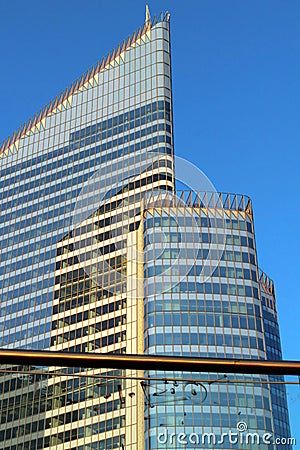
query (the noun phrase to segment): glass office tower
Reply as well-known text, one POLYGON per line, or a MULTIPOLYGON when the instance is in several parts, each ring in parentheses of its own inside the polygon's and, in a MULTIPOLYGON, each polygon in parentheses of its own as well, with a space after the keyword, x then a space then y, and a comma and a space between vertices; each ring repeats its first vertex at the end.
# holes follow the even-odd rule
MULTIPOLYGON (((245 196, 217 193, 193 193, 177 191, 170 201, 170 193, 165 193, 165 202, 146 212, 146 223, 144 227, 145 261, 145 352, 156 355, 169 354, 180 356, 259 359, 281 359, 281 352, 273 283, 258 270, 251 200, 245 196), (168 238, 162 253, 161 243, 168 238)), ((175 373, 181 381, 163 383, 155 378, 169 378, 167 373, 147 373, 155 379, 144 386, 147 393, 146 416, 147 449, 182 448, 184 440, 187 448, 212 448, 216 449, 247 448, 268 449, 270 444, 262 442, 262 437, 268 433, 275 437, 290 436, 285 390, 283 385, 267 385, 268 381, 283 381, 283 377, 250 376, 242 374, 236 377, 221 373, 217 374, 201 375, 202 383, 195 374, 175 373), (249 433, 257 433, 260 439, 246 442, 239 430, 245 423, 249 433), (230 385, 231 378, 244 380, 245 384, 230 385), (229 429, 233 434, 231 441, 225 436, 229 429), (237 442, 234 433, 240 438, 237 442)), ((287 448, 276 444, 275 448, 287 448)))
MULTIPOLYGON (((254 237, 251 202, 246 197, 217 194, 176 192, 174 169, 169 13, 151 19, 148 12, 143 26, 7 139, 1 146, 1 306, 0 311, 1 347, 7 348, 130 354, 138 353, 273 359, 281 357, 275 303, 265 278, 259 278, 254 237)), ((177 442, 163 444, 162 431, 191 433, 197 425, 198 432, 215 432, 217 436, 243 418, 252 431, 290 434, 284 388, 272 390, 261 385, 235 386, 213 384, 225 375, 211 374, 204 384, 187 381, 163 390, 154 379, 145 384, 116 370, 68 369, 57 374, 57 368, 49 368, 53 376, 25 376, 19 377, 4 375, 0 377, 1 409, 0 442, 4 450, 39 449, 130 449, 183 448, 177 442), (102 383, 94 376, 100 374, 108 381, 102 383)), ((232 444, 212 444, 213 448, 237 448, 232 444)), ((180 374, 182 379, 190 380, 191 374, 180 374)), ((156 375, 133 372, 132 376, 156 375)))

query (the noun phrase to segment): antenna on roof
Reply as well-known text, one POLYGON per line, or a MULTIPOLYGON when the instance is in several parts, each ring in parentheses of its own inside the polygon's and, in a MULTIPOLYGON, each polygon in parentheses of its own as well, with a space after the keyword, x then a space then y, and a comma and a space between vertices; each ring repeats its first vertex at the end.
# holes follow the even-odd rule
POLYGON ((146 4, 146 15, 145 22, 148 22, 150 19, 150 12, 149 7, 147 2, 146 4))

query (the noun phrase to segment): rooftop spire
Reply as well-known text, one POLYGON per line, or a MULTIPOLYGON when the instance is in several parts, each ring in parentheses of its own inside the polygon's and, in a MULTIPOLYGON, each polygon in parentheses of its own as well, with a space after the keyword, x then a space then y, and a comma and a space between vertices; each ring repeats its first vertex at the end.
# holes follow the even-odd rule
POLYGON ((146 15, 145 22, 148 22, 150 19, 150 12, 149 7, 147 2, 146 4, 146 15))

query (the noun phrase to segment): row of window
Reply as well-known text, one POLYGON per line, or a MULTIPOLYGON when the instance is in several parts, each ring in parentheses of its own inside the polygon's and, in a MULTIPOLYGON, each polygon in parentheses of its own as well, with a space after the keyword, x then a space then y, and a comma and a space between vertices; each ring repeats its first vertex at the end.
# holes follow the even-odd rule
POLYGON ((36 283, 40 277, 47 278, 53 271, 55 266, 54 262, 51 262, 50 258, 52 258, 56 255, 54 250, 39 254, 38 251, 32 260, 31 259, 32 264, 27 267, 23 267, 19 264, 17 262, 13 262, 10 264, 3 265, 2 269, 0 273, 2 276, 0 280, 0 288, 10 287, 14 284, 19 284, 26 281, 35 279, 36 283), (39 264, 37 267, 37 264, 42 262, 46 264, 39 264), (11 277, 9 277, 9 273, 13 273, 11 277), (22 268, 28 270, 24 271, 21 271, 22 268), (31 266, 36 265, 34 268, 31 266))
MULTIPOLYGON (((97 275, 97 281, 92 278, 86 281, 81 281, 73 284, 71 283, 64 287, 59 290, 55 291, 54 298, 59 298, 64 299, 77 296, 81 298, 81 296, 85 293, 91 292, 93 289, 93 294, 96 294, 95 291, 99 284, 104 287, 107 286, 109 290, 114 288, 110 287, 116 283, 120 285, 122 281, 125 282, 125 279, 121 280, 120 278, 116 277, 116 272, 111 270, 110 268, 103 267, 103 263, 94 264, 92 269, 96 269, 95 277, 97 275), (107 271, 104 274, 104 269, 107 271)), ((122 274, 126 273, 126 270, 122 270, 122 274)), ((106 262, 109 263, 109 260, 106 262)))
MULTIPOLYGON (((97 396, 100 397, 118 392, 125 387, 125 383, 124 379, 117 378, 101 378, 101 376, 105 377, 109 377, 109 373, 112 373, 112 377, 116 377, 122 371, 113 371, 99 374, 99 379, 91 378, 87 376, 78 378, 79 377, 71 378, 64 382, 57 383, 54 388, 55 394, 59 399, 61 392, 66 392, 70 395, 75 395, 74 399, 81 400, 80 401, 97 396)), ((125 374, 124 372, 122 376, 125 374)))
MULTIPOLYGON (((152 335, 148 335, 145 341, 146 348, 154 346, 168 345, 173 346, 191 345, 192 346, 207 345, 216 346, 237 347, 255 349, 259 349, 264 351, 264 340, 258 337, 221 334, 215 334, 181 333, 173 334, 157 333, 152 335)), ((200 350, 197 347, 197 352, 200 350)))
MULTIPOLYGON (((105 440, 98 441, 92 442, 94 443, 89 444, 89 449, 92 450, 102 450, 125 449, 125 435, 120 435, 119 437, 109 438, 105 440)), ((71 448, 70 450, 86 450, 86 445, 82 446, 75 445, 77 446, 71 448)))
MULTIPOLYGON (((98 380, 92 379, 92 383, 89 384, 85 383, 85 378, 79 380, 75 378, 68 383, 68 388, 64 382, 55 384, 51 391, 55 396, 54 403, 61 403, 60 397, 66 393, 67 393, 66 404, 73 404, 98 397, 105 397, 106 400, 111 394, 121 391, 120 389, 124 388, 123 381, 118 379, 108 380, 98 380)), ((90 415, 98 415, 98 405, 94 405, 91 409, 90 415)), ((84 418, 85 410, 81 409, 79 412, 79 418, 77 420, 84 418)))
POLYGON ((269 346, 271 345, 268 345, 268 341, 266 339, 266 350, 267 358, 270 360, 280 360, 282 359, 282 355, 281 348, 274 348, 269 346))
POLYGON ((32 312, 28 314, 23 313, 13 318, 9 318, 7 317, 5 321, 5 329, 14 328, 19 326, 24 325, 30 322, 37 322, 44 318, 52 316, 51 315, 52 309, 53 308, 50 307, 46 308, 37 308, 32 312))
MULTIPOLYGON (((54 440, 51 436, 47 436, 49 437, 34 439, 30 439, 30 441, 20 443, 15 445, 11 445, 2 449, 4 450, 41 450, 45 449, 50 446, 55 445, 54 440)), ((120 436, 114 437, 95 442, 96 443, 90 444, 93 450, 107 450, 120 449, 125 442, 125 434, 120 436)), ((79 430, 72 430, 67 432, 61 433, 56 436, 56 443, 61 442, 68 441, 79 438, 79 430)), ((73 449, 80 450, 84 450, 86 446, 77 446, 73 449)), ((5 432, 0 432, 0 440, 2 436, 1 434, 5 432)))
POLYGON ((84 292, 89 291, 96 286, 92 279, 87 278, 84 280, 79 280, 64 286, 60 286, 60 290, 56 290, 54 296, 55 299, 61 297, 65 297, 73 295, 74 296, 79 296, 83 294, 84 292))
MULTIPOLYGON (((249 221, 225 218, 217 218, 199 217, 195 212, 194 216, 189 214, 183 217, 162 216, 147 218, 146 229, 149 229, 155 227, 166 227, 170 228, 175 227, 175 231, 177 227, 195 227, 195 224, 202 228, 223 228, 227 230, 230 229, 236 230, 247 231, 251 234, 253 232, 252 223, 249 221)), ((227 231, 225 233, 227 236, 227 231)))
POLYGON ((264 322, 264 328, 266 333, 267 333, 275 338, 276 337, 280 342, 280 336, 279 331, 278 324, 274 322, 271 322, 265 318, 265 314, 263 312, 264 322))
MULTIPOLYGON (((60 305, 54 305, 53 310, 53 314, 57 314, 59 312, 67 311, 71 309, 95 302, 99 300, 106 299, 112 296, 112 293, 104 289, 98 289, 83 295, 85 296, 80 296, 76 298, 68 299, 60 297, 60 305)), ((114 302, 116 303, 111 303, 105 306, 108 308, 108 312, 114 311, 116 307, 119 307, 119 302, 114 302)), ((106 310, 103 306, 103 311, 106 310)))
MULTIPOLYGON (((124 185, 119 185, 115 187, 110 190, 108 190, 103 199, 109 199, 116 195, 123 194, 133 190, 137 189, 146 185, 149 181, 144 177, 142 172, 140 175, 140 179, 130 182, 124 185)), ((164 160, 157 161, 151 164, 151 170, 157 169, 160 167, 167 167, 172 168, 172 162, 169 160, 162 159, 164 160)), ((153 180, 154 181, 169 179, 173 180, 170 174, 168 179, 165 173, 159 173, 158 175, 159 179, 153 180)), ((152 175, 152 177, 154 176, 156 175, 152 175)))
MULTIPOLYGON (((130 205, 134 206, 135 203, 139 201, 146 196, 146 191, 142 192, 136 192, 132 195, 128 197, 119 199, 118 201, 109 201, 104 204, 98 208, 96 214, 101 214, 109 212, 115 210, 118 206, 122 205, 124 201, 126 201, 126 205, 130 205)), ((167 180, 171 182, 173 181, 172 174, 155 173, 157 174, 152 174, 146 177, 129 184, 124 190, 125 191, 133 190, 137 188, 143 187, 149 184, 167 180)), ((137 214, 140 210, 140 206, 125 213, 117 215, 113 219, 113 223, 121 222, 125 219, 126 220, 134 214, 137 214)), ((159 189, 168 190, 172 188, 168 186, 158 186, 159 189)), ((75 235, 79 235, 77 231, 75 235)), ((130 231, 134 231, 131 228, 130 231)), ((80 228, 80 233, 82 228, 80 228)))
MULTIPOLYGON (((198 276, 203 275, 204 269, 203 265, 193 265, 190 269, 184 265, 180 265, 179 267, 174 267, 168 264, 158 265, 159 260, 156 260, 155 266, 146 266, 145 275, 147 277, 151 277, 162 274, 168 270, 172 268, 173 269, 172 273, 175 274, 190 276, 198 276)), ((230 278, 250 280, 257 282, 257 277, 256 270, 251 270, 246 268, 240 267, 220 266, 218 265, 213 272, 211 276, 212 277, 230 278)))
MULTIPOLYGON (((41 217, 40 215, 36 215, 31 217, 24 220, 17 221, 8 226, 3 229, 3 236, 6 234, 10 234, 14 235, 14 232, 29 226, 34 228, 38 224, 44 221, 46 221, 47 217, 41 217)), ((71 223, 73 217, 68 217, 58 220, 53 215, 55 211, 58 212, 62 207, 58 208, 60 209, 50 210, 42 215, 46 215, 51 212, 52 218, 54 220, 49 220, 46 225, 42 225, 50 232, 65 228, 71 223)), ((28 243, 19 247, 21 249, 13 256, 20 256, 27 253, 38 250, 42 248, 39 241, 28 243)), ((6 248, 11 244, 9 238, 3 240, 3 243, 0 244, 2 248, 6 248)), ((17 264, 12 270, 18 269, 17 264)), ((47 232, 41 232, 42 235, 47 232)), ((77 193, 77 189, 73 194, 77 193)))
MULTIPOLYGON (((93 434, 97 434, 125 427, 125 416, 122 416, 92 424, 88 426, 78 428, 78 439, 86 436, 90 436, 93 434)), ((66 441, 67 440, 71 440, 75 439, 72 434, 71 439, 66 439, 69 435, 65 433, 52 434, 52 446, 66 441), (62 436, 65 438, 62 440, 62 436)))
MULTIPOLYGON (((163 180, 173 181, 173 178, 171 174, 156 173, 137 181, 132 185, 138 187, 143 187, 149 184, 157 182, 163 180)), ((101 214, 114 210, 125 201, 122 197, 119 201, 108 202, 99 208, 98 211, 101 214)), ((126 204, 133 204, 138 201, 146 195, 145 192, 139 192, 126 198, 126 204)), ((163 189, 167 189, 165 186, 163 189)), ((124 219, 124 214, 123 217, 124 219)))
MULTIPOLYGON (((40 237, 44 235, 41 234, 35 238, 39 242, 35 245, 41 249, 46 248, 51 246, 55 246, 59 237, 58 235, 49 236, 43 239, 40 237)), ((2 260, 9 260, 24 255, 24 251, 22 245, 20 245, 16 248, 8 251, 2 252, 2 260)), ((34 256, 31 256, 23 259, 27 261, 23 263, 23 267, 30 266, 34 264, 40 260, 43 261, 45 260, 45 256, 44 252, 34 256), (36 261, 35 256, 37 259, 36 261)), ((54 210, 49 210, 50 215, 59 214, 65 215, 66 211, 66 207, 61 207, 54 210)), ((67 223, 72 221, 72 217, 70 217, 65 219, 65 226, 67 226, 67 223)), ((71 212, 72 207, 70 205, 68 208, 71 212)), ((48 256, 52 259, 52 254, 48 256)), ((17 262, 21 264, 21 260, 17 262)))
MULTIPOLYGON (((12 396, 1 401, 1 424, 5 424, 12 421, 26 418, 33 415, 40 414, 53 409, 55 400, 55 407, 61 407, 85 401, 89 396, 89 391, 85 388, 80 391, 59 392, 59 396, 54 400, 54 387, 51 386, 43 390, 37 389, 33 392, 28 390, 27 393, 20 395, 12 396)), ((107 413, 122 408, 123 404, 119 399, 111 401, 106 401, 103 403, 99 403, 91 407, 91 415, 95 416, 107 413)), ((84 416, 86 412, 85 408, 79 411, 79 418, 84 416)), ((118 387, 115 387, 114 392, 118 392, 118 387)))
MULTIPOLYGON (((267 313, 268 315, 269 313, 270 317, 274 316, 274 310, 276 313, 276 305, 275 298, 269 297, 262 295, 262 302, 263 306, 267 313), (272 309, 272 312, 269 311, 269 309, 272 309)), ((262 291, 264 291, 264 288, 262 284, 262 291)))
POLYGON ((271 360, 278 360, 282 359, 282 355, 281 350, 274 348, 274 349, 268 345, 267 341, 266 343, 266 350, 267 358, 271 360))
POLYGON ((48 410, 51 410, 52 406, 51 400, 46 398, 44 391, 40 389, 36 389, 35 391, 30 390, 26 390, 24 394, 20 395, 11 396, 7 398, 2 399, 0 404, 1 418, 1 423, 5 423, 9 422, 13 420, 18 420, 36 414, 43 413, 48 410))
POLYGON ((30 441, 20 443, 4 447, 3 450, 42 450, 49 446, 50 444, 50 436, 47 436, 49 437, 34 439, 30 439, 30 441))
MULTIPOLYGON (((44 264, 40 264, 40 263, 50 259, 53 253, 49 251, 41 254, 37 253, 33 256, 26 259, 28 266, 24 266, 21 264, 13 263, 4 268, 3 274, 6 274, 5 278, 0 279, 0 289, 10 287, 15 284, 20 284, 27 281, 36 283, 40 282, 39 278, 43 277, 44 279, 48 277, 48 274, 52 271, 54 267, 54 263, 49 262, 44 264), (13 267, 17 266, 17 273, 13 270, 9 270, 13 265, 13 267), (31 268, 35 264, 39 264, 40 268, 31 268), (20 273, 20 269, 27 269, 27 270, 20 273), (13 274, 9 277, 9 273, 13 274)), ((20 261, 25 264, 24 260, 20 261)))
MULTIPOLYGON (((12 428, 8 428, 2 432, 0 430, 0 441, 11 439, 34 433, 48 429, 54 426, 75 422, 86 417, 87 409, 80 409, 54 417, 51 419, 28 422, 26 424, 17 426, 12 428)), ((116 429, 123 428, 125 425, 125 416, 120 416, 85 427, 86 435, 102 433, 116 429), (90 433, 91 429, 93 433, 90 433)), ((53 439, 51 442, 52 446, 59 435, 52 434, 53 439)), ((84 428, 79 428, 78 435, 82 436, 84 428)))
MULTIPOLYGON (((197 243, 195 244, 207 243, 223 245, 235 245, 247 247, 254 248, 254 244, 253 239, 249 237, 236 235, 236 236, 227 235, 203 232, 199 229, 195 228, 195 232, 191 232, 182 230, 178 225, 178 231, 171 231, 168 229, 162 228, 157 232, 157 227, 156 225, 154 234, 148 235, 144 242, 144 246, 160 243, 164 245, 168 243, 197 243)), ((171 230, 175 229, 173 226, 171 230)))
MULTIPOLYGON (((251 248, 254 249, 254 242, 253 238, 244 236, 237 235, 229 236, 231 235, 226 235, 226 244, 237 245, 242 246, 246 246, 251 248)), ((222 239, 221 242, 222 244, 222 239)), ((211 241, 214 242, 216 241, 211 241)))
MULTIPOLYGON (((63 381, 59 382, 53 386, 58 386, 62 393, 63 392, 75 390, 80 386, 85 386, 94 385, 94 380, 90 378, 84 369, 77 367, 71 367, 69 368, 63 368, 59 369, 59 373, 67 374, 70 375, 74 375, 74 377, 68 377, 63 381), (81 375, 79 378, 75 375, 79 373, 81 375)), ((111 380, 113 379, 117 379, 118 376, 122 377, 124 374, 124 370, 110 370, 97 375, 99 375, 99 381, 101 385, 107 379, 111 380), (104 379, 100 378, 102 377, 107 377, 104 379)), ((54 371, 53 377, 56 376, 54 371)), ((56 388, 53 389, 56 390, 56 388)), ((60 394, 57 395, 60 396, 60 394)))
MULTIPOLYGON (((184 447, 185 448, 198 449, 217 448, 239 448, 235 446, 224 447, 226 436, 223 440, 223 446, 209 446, 214 442, 222 442, 221 436, 214 432, 214 427, 218 428, 223 427, 228 430, 229 429, 236 430, 237 419, 236 414, 212 413, 210 414, 194 414, 196 413, 184 416, 184 420, 175 417, 161 416, 157 420, 151 413, 147 429, 148 429, 150 422, 150 428, 155 427, 158 421, 166 423, 166 427, 170 427, 168 438, 168 449, 179 447, 170 446, 172 439, 174 444, 176 439, 171 438, 171 427, 177 426, 177 436, 181 432, 187 432, 186 427, 190 427, 198 431, 199 443, 197 440, 197 433, 193 432, 194 440, 192 436, 193 447, 191 444, 184 447), (209 428, 214 437, 206 434, 202 427, 209 428), (201 445, 202 434, 204 441, 201 447, 195 447, 196 442, 201 445), (208 416, 208 420, 204 420, 206 415, 208 416)), ((257 414, 254 418, 253 414, 247 414, 246 417, 243 416, 249 427, 251 426, 251 432, 262 430, 266 430, 272 431, 272 423, 270 418, 257 414)), ((241 407, 232 399, 230 405, 236 405, 237 408, 241 407)), ((164 429, 160 428, 158 432, 164 433, 164 429)), ((252 444, 251 448, 260 448, 260 446, 256 447, 252 444)), ((163 446, 160 447, 156 446, 150 448, 163 448, 163 446)), ((224 406, 228 407, 228 403, 224 403, 224 406)), ((234 438, 234 432, 232 436, 234 438)))
POLYGON ((262 295, 262 308, 264 313, 264 317, 265 319, 269 324, 271 326, 278 328, 278 325, 276 317, 273 310, 270 311, 270 309, 266 307, 264 300, 264 298, 262 295))
POLYGON ((271 348, 280 352, 281 351, 281 347, 280 338, 275 336, 272 334, 271 334, 265 330, 265 334, 266 342, 271 348))
POLYGON ((51 345, 55 345, 56 343, 60 343, 74 340, 75 339, 80 338, 87 335, 90 335, 126 324, 126 315, 121 315, 123 316, 118 316, 110 319, 95 323, 91 325, 80 328, 63 333, 51 338, 51 345))
POLYGON ((163 314, 159 313, 152 313, 147 316, 147 327, 174 326, 197 326, 230 328, 255 330, 262 331, 261 318, 248 315, 242 315, 225 313, 223 314, 216 312, 212 314, 205 312, 200 313, 200 312, 192 314, 180 312, 170 312, 168 311, 163 314))
MULTIPOLYGON (((7 294, 7 299, 11 299, 24 296, 24 295, 31 294, 36 291, 41 291, 50 287, 52 287, 53 283, 53 280, 46 278, 42 278, 39 280, 35 280, 37 279, 32 280, 32 275, 31 277, 30 272, 28 272, 29 278, 29 282, 27 285, 23 286, 19 286, 13 290, 8 291, 7 294)), ((13 277, 13 279, 16 284, 19 282, 18 275, 13 277)))
MULTIPOLYGON (((12 332, 10 328, 6 329, 6 325, 3 332, 5 333, 0 339, 0 345, 2 346, 10 344, 10 343, 26 339, 32 337, 42 335, 49 332, 51 328, 51 324, 49 322, 39 323, 36 321, 32 322, 28 322, 27 328, 22 330, 12 332)), ((37 343, 31 343, 31 346, 39 344, 37 343)), ((22 347, 19 348, 22 349, 22 347)))
MULTIPOLYGON (((88 319, 107 314, 114 311, 118 311, 126 307, 126 299, 120 300, 94 308, 68 316, 66 316, 60 319, 52 321, 52 330, 76 323, 81 322, 88 319)), ((57 308, 54 313, 55 315, 57 312, 57 308)), ((64 303, 61 304, 64 305, 64 303)))
POLYGON ((181 298, 169 298, 161 299, 160 296, 147 300, 145 304, 145 312, 152 313, 150 312, 159 311, 176 311, 184 313, 184 311, 190 312, 211 312, 216 313, 218 312, 247 314, 251 316, 260 317, 261 315, 261 311, 259 305, 257 304, 241 302, 237 302, 235 298, 233 302, 226 299, 215 300, 217 299, 212 300, 208 298, 204 299, 205 298, 192 299, 185 296, 177 295, 181 298))
MULTIPOLYGON (((52 299, 52 292, 50 296, 50 297, 46 294, 40 294, 40 293, 35 296, 30 298, 24 299, 18 299, 18 301, 14 303, 9 304, 5 304, 4 308, 3 305, 0 310, 0 317, 21 311, 23 311, 29 308, 35 307, 42 304, 46 305, 49 300, 52 299)), ((7 299, 6 294, 3 294, 2 298, 2 302, 7 301, 7 299)))
POLYGON ((256 263, 255 259, 255 255, 252 253, 247 253, 239 251, 234 251, 226 250, 222 253, 221 260, 230 261, 241 262, 249 263, 255 265, 256 263))
POLYGON ((176 248, 170 248, 162 250, 161 248, 153 249, 146 250, 146 261, 154 261, 158 259, 181 259, 179 260, 187 259, 196 260, 194 259, 202 260, 200 259, 208 260, 206 259, 214 260, 231 261, 249 263, 255 265, 255 256, 253 253, 243 252, 241 250, 237 251, 225 250, 221 253, 220 250, 208 249, 201 249, 195 248, 182 248, 184 249, 176 248))
MULTIPOLYGON (((101 240, 100 242, 106 241, 107 239, 111 239, 121 235, 125 233, 124 228, 120 227, 115 230, 117 232, 106 231, 105 233, 101 233, 101 235, 94 236, 84 239, 82 239, 75 244, 75 248, 84 252, 84 255, 80 254, 80 260, 86 259, 86 250, 85 252, 86 247, 99 243, 99 236, 101 240)), ((126 262, 125 255, 119 255, 109 258, 105 259, 105 264, 111 268, 115 269, 120 269, 126 267, 126 262)), ((78 279, 72 277, 72 272, 68 272, 70 278, 66 279, 66 273, 62 277, 62 281, 61 286, 67 285, 68 283, 72 283, 78 279)), ((73 250, 69 250, 71 245, 57 248, 59 255, 65 254, 64 255, 68 254, 68 253, 73 250)), ((94 257, 100 256, 102 253, 101 249, 96 247, 93 250, 94 257)), ((139 224, 139 220, 128 227, 131 229, 138 228, 139 224)), ((99 269, 104 270, 104 261, 100 261, 96 264, 98 264, 99 269)), ((124 242, 124 240, 118 241, 118 248, 120 248, 120 244, 124 242)), ((59 283, 56 276, 55 284, 59 283)), ((68 256, 67 261, 71 260, 68 256)))
MULTIPOLYGON (((212 277, 231 278, 251 280, 255 282, 257 282, 257 274, 256 270, 251 270, 244 267, 240 267, 222 266, 218 265, 212 274, 212 277)), ((202 273, 201 269, 203 269, 203 267, 194 266, 194 267, 189 274, 190 275, 198 275, 202 273), (197 272, 200 271, 199 273, 197 272)))
POLYGON ((41 373, 36 373, 35 375, 29 374, 21 374, 22 369, 36 370, 36 367, 29 366, 29 367, 25 366, 21 366, 21 371, 15 373, 17 374, 10 375, 6 381, 6 374, 1 373, 0 382, 0 394, 6 393, 34 383, 40 383, 47 382, 47 376, 41 373))
MULTIPOLYGON (((71 309, 79 307, 88 304, 90 304, 99 300, 104 299, 111 297, 113 293, 106 290, 99 289, 94 291, 95 292, 90 292, 83 296, 80 296, 76 298, 60 298, 61 303, 58 305, 54 305, 53 310, 53 314, 56 314, 60 312, 68 311, 71 309)), ((115 304, 111 303, 107 306, 109 312, 114 311, 113 307, 119 303, 117 301, 115 304)))
MULTIPOLYGON (((60 274, 55 277, 55 282, 56 286, 58 284, 62 285, 68 283, 77 281, 82 280, 87 278, 87 275, 84 269, 80 268, 79 269, 75 269, 66 273, 60 274)), ((68 253, 70 251, 67 245, 63 247, 59 247, 56 254, 60 255, 64 253, 68 253)))
POLYGON ((250 286, 238 285, 233 284, 215 283, 199 283, 195 281, 191 282, 181 282, 175 283, 171 285, 167 277, 165 282, 157 282, 154 277, 154 280, 149 279, 146 287, 147 295, 154 295, 158 292, 170 292, 176 293, 189 292, 193 292, 205 294, 237 295, 238 296, 259 298, 258 288, 250 286))
MULTIPOLYGON (((285 386, 279 384, 277 385, 270 385, 272 404, 273 405, 281 408, 285 410, 285 415, 287 411, 287 406, 286 391, 285 386)), ((270 376, 269 380, 272 381, 276 381, 280 383, 284 383, 284 377, 282 376, 274 376, 271 378, 270 376)))
MULTIPOLYGON (((106 217, 105 219, 95 220, 91 223, 85 225, 77 226, 75 230, 71 231, 68 236, 65 240, 69 237, 71 238, 86 234, 93 231, 106 227, 113 224, 114 227, 118 222, 122 222, 124 218, 124 214, 112 215, 114 216, 106 217)), ((72 243, 68 243, 68 244, 58 248, 57 255, 65 254, 69 251, 74 251, 76 246, 72 243)), ((129 217, 132 218, 140 213, 140 205, 135 208, 133 207, 129 212, 129 217)), ((94 214, 96 217, 101 215, 98 209, 94 214)), ((129 226, 129 231, 134 231, 135 227, 131 228, 132 223, 129 226)), ((114 232, 117 230, 115 228, 114 232)))
POLYGON ((73 346, 71 346, 63 350, 63 351, 70 352, 83 353, 93 351, 93 350, 102 348, 111 345, 122 342, 126 340, 126 332, 125 331, 96 339, 93 341, 73 346))
MULTIPOLYGON (((208 392, 208 396, 203 406, 209 406, 215 409, 221 407, 242 407, 255 408, 256 410, 263 410, 268 408, 270 404, 268 397, 261 395, 256 395, 253 393, 245 394, 245 387, 243 386, 243 392, 227 392, 227 388, 223 385, 218 392, 208 392)), ((188 401, 193 397, 188 398, 192 388, 194 389, 193 396, 194 394, 196 405, 199 401, 199 393, 203 392, 203 388, 197 384, 193 385, 174 388, 172 385, 166 386, 154 384, 147 390, 152 404, 166 404, 169 399, 169 404, 180 402, 181 404, 185 395, 185 405, 192 403, 188 401), (195 396, 195 390, 197 393, 195 396), (163 390, 164 392, 160 394, 163 390)), ((187 427, 194 426, 196 421, 198 430, 203 426, 211 426, 215 427, 224 426, 230 418, 230 414, 222 414, 221 419, 215 420, 212 417, 216 417, 214 411, 211 418, 209 412, 200 416, 197 414, 187 414, 184 418, 184 425, 187 427)), ((166 426, 174 426, 182 425, 182 419, 181 414, 165 416, 166 426)), ((258 426, 262 425, 263 411, 257 411, 257 418, 259 418, 258 426)), ((155 418, 150 413, 150 420, 155 418)), ((157 418, 159 421, 162 417, 157 418)))

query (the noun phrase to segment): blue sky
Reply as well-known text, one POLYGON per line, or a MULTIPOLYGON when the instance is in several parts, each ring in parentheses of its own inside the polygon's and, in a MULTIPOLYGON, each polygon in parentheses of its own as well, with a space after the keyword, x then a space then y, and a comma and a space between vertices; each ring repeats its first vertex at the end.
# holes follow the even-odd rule
MULTIPOLYGON (((171 12, 175 142, 175 154, 189 160, 201 168, 219 190, 247 194, 252 198, 254 207, 256 236, 260 266, 275 280, 284 359, 299 359, 300 330, 299 272, 299 222, 300 104, 300 4, 299 0, 209 0, 177 2, 153 0, 149 2, 151 13, 167 10, 171 12)), ((144 19, 144 2, 137 0, 107 2, 103 0, 53 0, 49 2, 12 0, 0 3, 0 47, 2 64, 0 88, 1 120, 0 141, 8 135, 98 60, 141 25, 144 19)), ((290 409, 293 425, 293 437, 297 437, 300 449, 300 388, 289 389, 290 409)))

